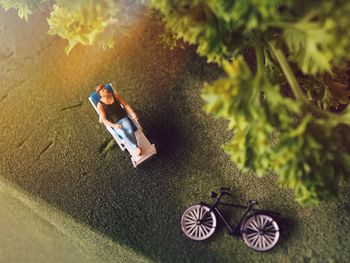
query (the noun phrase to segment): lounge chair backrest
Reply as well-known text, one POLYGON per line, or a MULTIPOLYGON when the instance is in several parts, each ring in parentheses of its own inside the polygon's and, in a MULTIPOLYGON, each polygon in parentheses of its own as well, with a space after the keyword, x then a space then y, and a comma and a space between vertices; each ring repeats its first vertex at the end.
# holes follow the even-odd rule
MULTIPOLYGON (((96 106, 100 99, 101 98, 99 94, 95 91, 91 93, 90 96, 92 100, 95 105, 96 106)), ((110 84, 104 84, 106 89, 107 90, 111 93, 113 93, 113 90, 110 84)))

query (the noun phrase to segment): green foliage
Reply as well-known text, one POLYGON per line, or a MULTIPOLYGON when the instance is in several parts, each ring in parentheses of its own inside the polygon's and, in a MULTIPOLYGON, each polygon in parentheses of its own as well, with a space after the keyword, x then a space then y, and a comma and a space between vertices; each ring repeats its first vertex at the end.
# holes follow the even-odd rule
POLYGON ((191 44, 197 45, 197 53, 222 66, 227 75, 210 84, 205 85, 202 96, 206 103, 205 110, 215 116, 227 119, 234 136, 224 148, 234 162, 244 171, 253 170, 259 177, 272 170, 278 174, 281 185, 294 189, 297 199, 304 204, 316 204, 322 200, 328 200, 337 195, 339 183, 343 180, 349 180, 350 159, 349 154, 339 149, 349 143, 350 115, 346 112, 337 115, 328 111, 332 108, 337 107, 342 103, 348 103, 348 92, 341 89, 331 81, 334 65, 341 66, 350 59, 350 15, 350 3, 345 0, 299 1, 284 0, 265 1, 251 0, 247 1, 211 0, 152 0, 152 5, 160 11, 167 26, 172 29, 176 36, 191 44), (255 61, 251 59, 252 51, 257 56, 255 61))
POLYGON ((12 8, 18 9, 18 13, 19 17, 28 21, 28 15, 32 14, 37 8, 40 3, 46 2, 46 0, 40 0, 42 1, 36 0, 0 0, 0 4, 6 11, 12 8))
POLYGON ((198 53, 208 58, 208 62, 214 61, 221 64, 224 59, 230 59, 233 53, 237 53, 242 46, 249 45, 249 39, 254 31, 259 29, 260 27, 265 28, 263 25, 267 18, 273 18, 277 19, 278 15, 276 10, 283 0, 263 1, 243 1, 209 0, 205 1, 199 0, 184 0, 180 1, 168 0, 151 0, 152 5, 163 14, 165 23, 176 32, 178 38, 182 38, 189 43, 198 45, 198 53))
POLYGON ((285 25, 285 29, 283 33, 283 37, 295 61, 299 66, 303 73, 309 73, 314 74, 326 72, 331 72, 331 67, 330 62, 333 54, 329 50, 329 45, 333 36, 329 33, 332 29, 331 23, 322 26, 318 22, 306 21, 302 20, 290 25, 285 25))
POLYGON ((350 143, 350 138, 349 134, 350 130, 349 126, 338 125, 332 126, 331 121, 319 120, 314 120, 311 115, 306 115, 296 129, 287 133, 282 133, 275 154, 274 165, 279 175, 280 182, 283 186, 287 186, 293 188, 296 194, 297 200, 302 203, 317 204, 319 200, 328 200, 338 194, 339 183, 344 180, 349 180, 350 164, 350 159, 349 155, 339 149, 339 146, 350 143))
POLYGON ((350 42, 348 37, 350 33, 349 22, 350 2, 336 0, 330 1, 324 0, 310 3, 311 6, 305 5, 309 8, 304 16, 292 22, 279 21, 275 25, 283 30, 282 37, 288 47, 291 58, 296 62, 303 73, 314 75, 325 72, 331 72, 332 67, 331 62, 342 63, 350 58, 349 53, 350 42))
POLYGON ((247 65, 244 61, 243 57, 239 57, 231 63, 225 63, 224 68, 228 77, 215 81, 212 85, 207 84, 204 88, 202 97, 206 102, 205 110, 219 117, 223 117, 230 120, 229 126, 234 132, 234 136, 224 148, 230 155, 233 161, 243 170, 248 170, 252 169, 260 176, 264 175, 271 167, 271 160, 275 150, 277 133, 282 130, 284 132, 295 124, 290 112, 299 113, 299 103, 288 98, 282 97, 276 86, 274 86, 260 74, 253 76, 247 65))
MULTIPOLYGON (((130 0, 55 0, 48 20, 49 28, 49 34, 53 35, 57 35, 69 42, 65 50, 67 56, 77 44, 88 45, 101 45, 104 49, 113 47, 115 42, 115 37, 118 33, 127 34, 128 26, 133 23, 132 19, 138 14, 140 7, 139 3, 144 1, 130 0)), ((46 0, 37 1, 33 0, 0 0, 0 4, 7 10, 12 7, 18 9, 19 16, 28 20, 28 15, 33 13, 41 3, 48 1, 46 0)))
POLYGON ((349 104, 349 91, 345 90, 347 89, 346 85, 336 82, 332 81, 327 75, 323 78, 315 78, 311 77, 307 78, 299 78, 299 82, 301 87, 305 91, 307 98, 311 101, 316 103, 320 109, 329 110, 332 108, 335 109, 339 108, 343 104, 349 104))
POLYGON ((176 34, 171 30, 167 28, 164 28, 164 31, 159 35, 159 39, 158 43, 162 44, 164 47, 169 49, 172 50, 176 48, 179 48, 184 49, 184 45, 182 41, 176 37, 176 34))
POLYGON ((220 79, 211 84, 205 84, 202 96, 206 103, 205 110, 217 116, 230 120, 229 127, 234 132, 234 136, 224 148, 241 170, 247 171, 251 169, 261 176, 272 170, 277 172, 281 185, 294 189, 298 201, 302 203, 316 204, 321 200, 327 200, 336 195, 340 180, 349 180, 350 164, 350 156, 343 151, 339 151, 339 146, 350 144, 350 120, 346 112, 335 118, 315 118, 309 113, 304 116, 303 104, 299 101, 281 95, 279 85, 272 85, 268 79, 259 71, 254 77, 242 56, 229 63, 225 63, 224 68, 228 76, 220 79))
POLYGON ((83 1, 85 0, 73 1, 62 0, 56 2, 60 5, 54 5, 48 21, 50 27, 49 34, 57 35, 69 41, 69 43, 65 50, 68 55, 73 47, 78 44, 89 45, 93 45, 97 43, 110 47, 113 46, 112 33, 108 34, 104 38, 100 35, 105 31, 107 27, 114 23, 114 17, 116 17, 118 10, 113 1, 107 0, 99 1, 95 0, 83 1))

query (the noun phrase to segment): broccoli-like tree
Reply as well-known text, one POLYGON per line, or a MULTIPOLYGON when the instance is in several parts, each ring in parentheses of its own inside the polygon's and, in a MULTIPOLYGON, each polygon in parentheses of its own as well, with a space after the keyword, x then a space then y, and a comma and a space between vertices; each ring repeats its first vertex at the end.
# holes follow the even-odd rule
POLYGON ((234 162, 244 171, 253 170, 259 177, 273 171, 278 175, 280 184, 294 190, 298 201, 304 204, 316 204, 322 200, 328 200, 337 195, 340 182, 349 179, 350 165, 350 157, 344 147, 350 143, 350 110, 346 109, 334 114, 348 102, 349 92, 346 86, 333 80, 345 69, 350 58, 350 2, 345 0, 312 0, 307 2, 296 0, 151 0, 152 5, 160 12, 167 27, 186 42, 197 46, 197 53, 208 58, 208 62, 215 62, 222 66, 227 75, 203 87, 202 96, 206 103, 205 110, 215 116, 227 119, 234 137, 223 147, 234 162))

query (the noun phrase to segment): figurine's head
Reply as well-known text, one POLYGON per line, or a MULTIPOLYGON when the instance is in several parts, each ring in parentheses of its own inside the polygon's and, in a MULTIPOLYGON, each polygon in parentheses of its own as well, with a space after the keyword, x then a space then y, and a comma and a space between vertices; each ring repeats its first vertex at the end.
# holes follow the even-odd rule
POLYGON ((96 85, 95 90, 101 97, 107 93, 108 93, 108 92, 104 85, 102 84, 101 84, 97 86, 96 85))

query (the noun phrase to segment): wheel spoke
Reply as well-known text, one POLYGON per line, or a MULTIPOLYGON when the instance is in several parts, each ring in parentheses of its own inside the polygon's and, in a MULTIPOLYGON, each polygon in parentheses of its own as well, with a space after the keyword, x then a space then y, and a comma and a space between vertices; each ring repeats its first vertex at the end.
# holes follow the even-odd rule
POLYGON ((205 222, 212 223, 213 221, 213 219, 211 215, 208 216, 207 215, 204 221, 205 222))
POLYGON ((202 219, 206 212, 204 208, 205 207, 201 207, 200 211, 200 215, 199 219, 202 219))
POLYGON ((199 217, 199 212, 198 214, 199 210, 198 212, 199 208, 196 208, 193 210, 195 218, 198 219, 199 217))
POLYGON ((197 223, 195 221, 191 220, 185 220, 184 225, 191 225, 197 223))
POLYGON ((183 228, 184 226, 187 230, 188 229, 196 225, 196 223, 192 222, 194 223, 183 224, 183 228))
POLYGON ((209 231, 207 231, 209 230, 204 227, 206 226, 201 225, 201 227, 204 233, 204 236, 208 234, 209 231))
POLYGON ((197 210, 197 219, 200 219, 201 217, 201 206, 199 206, 197 210))
POLYGON ((196 225, 194 224, 186 227, 185 226, 186 231, 190 232, 190 231, 196 227, 196 225))
POLYGON ((196 225, 194 233, 194 236, 198 238, 199 237, 198 234, 199 230, 198 229, 198 225, 196 225))
POLYGON ((268 231, 264 231, 264 234, 272 236, 275 236, 276 235, 276 231, 272 230, 268 231))
POLYGON ((258 232, 258 229, 255 225, 251 223, 247 228, 248 228, 256 232, 257 230, 258 232))
POLYGON ((204 232, 201 226, 199 224, 198 229, 199 229, 199 233, 200 237, 203 237, 204 236, 204 232))
POLYGON ((201 219, 202 217, 202 206, 200 206, 197 211, 198 211, 198 219, 201 219))
POLYGON ((261 248, 265 247, 264 246, 263 240, 264 241, 261 235, 260 237, 259 235, 259 239, 260 243, 259 241, 260 247, 261 248))
POLYGON ((216 226, 216 218, 214 212, 207 213, 211 210, 209 207, 202 205, 194 205, 186 210, 183 214, 181 220, 181 226, 182 230, 186 236, 194 240, 203 240, 208 238, 214 233, 216 226), (205 217, 205 219, 199 225, 197 220, 205 217))
POLYGON ((277 223, 269 216, 263 214, 259 214, 249 218, 246 222, 243 229, 242 233, 244 241, 248 246, 255 250, 260 251, 265 251, 270 249, 274 247, 277 243, 279 239, 279 229, 277 223), (262 234, 259 232, 262 231, 262 234))
POLYGON ((196 225, 194 229, 193 234, 195 237, 198 237, 198 225, 196 225))
POLYGON ((260 226, 259 225, 258 221, 254 219, 254 220, 251 221, 251 225, 253 226, 258 230, 260 226))
POLYGON ((196 225, 195 223, 190 223, 192 224, 185 224, 185 228, 188 229, 196 225))
POLYGON ((268 224, 268 226, 267 224, 263 230, 266 231, 272 230, 276 228, 275 227, 273 224, 268 224))
POLYGON ((210 227, 213 226, 214 222, 212 219, 208 220, 203 221, 203 223, 201 223, 210 227))
POLYGON ((251 232, 253 233, 247 234, 248 239, 249 238, 257 236, 257 233, 256 232, 251 232))
POLYGON ((258 245, 261 249, 263 247, 262 242, 262 238, 263 237, 259 236, 259 240, 258 245))
POLYGON ((203 230, 204 228, 207 232, 208 233, 211 229, 211 227, 207 226, 203 224, 202 223, 203 230))
POLYGON ((200 230, 201 230, 199 225, 198 224, 196 229, 198 230, 196 230, 197 236, 198 237, 200 238, 201 237, 201 233, 200 230))
POLYGON ((196 222, 196 219, 195 219, 191 217, 186 216, 184 219, 185 222, 196 222))
POLYGON ((194 224, 188 228, 189 232, 193 231, 192 230, 196 228, 196 224, 194 224))
POLYGON ((191 230, 187 232, 190 236, 194 236, 195 231, 196 227, 195 225, 192 229, 191 227, 191 230))
POLYGON ((263 216, 259 216, 260 218, 261 225, 260 223, 260 226, 262 230, 265 224, 265 221, 263 216))
POLYGON ((188 214, 187 213, 184 217, 184 220, 187 221, 195 221, 195 220, 192 215, 188 214))
POLYGON ((185 216, 188 218, 193 219, 191 220, 196 220, 195 213, 194 215, 193 211, 191 211, 185 216))
POLYGON ((265 234, 263 235, 266 240, 270 243, 272 243, 274 238, 268 235, 265 234))
POLYGON ((262 221, 261 229, 265 229, 264 228, 268 222, 268 220, 263 217, 261 217, 262 221))
POLYGON ((251 243, 251 244, 255 245, 254 244, 258 239, 258 237, 260 236, 256 235, 254 236, 250 239, 251 243))
POLYGON ((260 228, 260 224, 258 216, 255 216, 255 218, 252 222, 254 225, 255 223, 255 226, 259 229, 260 228))
POLYGON ((202 224, 207 226, 210 227, 213 225, 213 221, 211 220, 209 221, 204 221, 202 224))
POLYGON ((266 236, 262 236, 266 243, 266 247, 272 244, 273 242, 274 241, 270 239, 266 236))
POLYGON ((265 233, 264 236, 269 238, 269 239, 274 240, 279 237, 278 236, 277 234, 273 235, 269 235, 265 233))
POLYGON ((269 242, 267 240, 264 236, 261 236, 262 241, 263 245, 264 248, 269 246, 269 242))
POLYGON ((249 246, 255 246, 256 241, 258 240, 258 236, 255 236, 249 239, 249 246))
POLYGON ((254 241, 254 246, 257 247, 259 247, 260 238, 258 235, 255 242, 254 241))
POLYGON ((280 231, 274 227, 276 226, 273 226, 273 227, 266 230, 265 228, 264 232, 267 233, 269 233, 274 234, 280 231))

